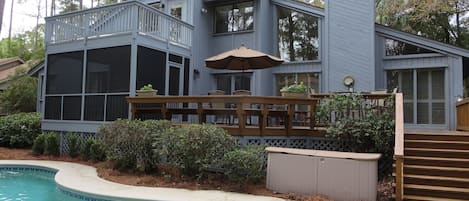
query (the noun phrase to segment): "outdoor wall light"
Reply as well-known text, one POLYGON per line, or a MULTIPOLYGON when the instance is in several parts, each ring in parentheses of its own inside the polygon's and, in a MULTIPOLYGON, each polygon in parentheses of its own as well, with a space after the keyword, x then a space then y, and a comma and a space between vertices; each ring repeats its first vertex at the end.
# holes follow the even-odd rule
POLYGON ((201 11, 201 13, 205 14, 209 11, 205 8, 202 8, 201 11))
POLYGON ((193 69, 193 75, 194 79, 195 79, 199 78, 200 74, 200 71, 197 69, 193 69))

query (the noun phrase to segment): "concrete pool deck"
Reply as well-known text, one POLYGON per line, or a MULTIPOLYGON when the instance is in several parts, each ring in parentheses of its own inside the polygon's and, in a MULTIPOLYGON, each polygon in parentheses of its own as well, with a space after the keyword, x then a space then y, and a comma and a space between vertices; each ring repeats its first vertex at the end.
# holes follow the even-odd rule
POLYGON ((96 169, 93 167, 69 162, 47 161, 25 160, 0 160, 0 166, 36 166, 58 170, 55 179, 56 183, 65 189, 90 196, 95 196, 101 198, 113 200, 146 200, 169 201, 247 201, 283 201, 283 199, 263 196, 258 196, 245 194, 211 190, 192 190, 168 188, 131 186, 108 181, 98 177, 96 169))

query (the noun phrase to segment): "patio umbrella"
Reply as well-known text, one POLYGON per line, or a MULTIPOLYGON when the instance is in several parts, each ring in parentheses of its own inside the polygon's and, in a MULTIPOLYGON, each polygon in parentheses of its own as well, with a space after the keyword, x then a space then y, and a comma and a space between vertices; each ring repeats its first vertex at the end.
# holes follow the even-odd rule
POLYGON ((248 48, 243 45, 240 47, 220 54, 209 58, 205 60, 206 66, 210 68, 216 69, 237 70, 257 69, 261 69, 273 67, 279 65, 284 61, 282 59, 254 50, 248 48))

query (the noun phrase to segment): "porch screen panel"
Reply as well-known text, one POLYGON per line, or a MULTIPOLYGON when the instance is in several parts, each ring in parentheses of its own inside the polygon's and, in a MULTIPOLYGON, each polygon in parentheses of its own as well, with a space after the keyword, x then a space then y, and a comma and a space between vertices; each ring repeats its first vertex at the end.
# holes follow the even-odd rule
POLYGON ((148 84, 152 84, 154 89, 158 89, 158 94, 163 95, 165 94, 166 67, 166 53, 161 51, 156 50, 140 46, 138 47, 137 66, 137 83, 136 87, 139 89, 144 86, 148 84))
POLYGON ((73 52, 48 55, 46 94, 76 94, 82 92, 82 81, 83 59, 83 51, 79 51, 73 52))
POLYGON ((61 97, 51 96, 46 96, 45 101, 45 111, 44 118, 46 119, 57 120, 61 120, 61 106, 62 108, 61 102, 62 98, 61 97))
POLYGON ((184 60, 184 80, 183 95, 189 95, 189 91, 190 75, 190 59, 186 58, 184 60))
POLYGON ((106 111, 106 121, 113 121, 119 118, 124 119, 128 118, 128 114, 129 108, 128 104, 126 101, 126 96, 129 96, 127 95, 113 95, 111 96, 107 96, 106 111))
POLYGON ((63 102, 63 120, 80 120, 81 118, 81 109, 82 97, 80 96, 71 96, 69 97, 64 97, 63 102))
POLYGON ((445 122, 445 115, 446 111, 445 106, 445 82, 444 71, 445 70, 441 69, 439 70, 435 70, 431 72, 431 84, 432 102, 432 106, 431 110, 432 114, 432 123, 435 124, 444 124, 445 122))
POLYGON ((129 92, 130 74, 130 46, 121 46, 119 47, 114 47, 101 49, 89 50, 87 53, 87 70, 86 89, 86 93, 106 93, 125 92, 129 92))
POLYGON ((85 99, 85 106, 84 119, 88 121, 103 121, 104 119, 104 104, 105 96, 103 95, 92 95, 90 96, 86 96, 85 99))
POLYGON ((169 82, 169 95, 179 95, 180 79, 180 69, 176 67, 170 67, 169 82))

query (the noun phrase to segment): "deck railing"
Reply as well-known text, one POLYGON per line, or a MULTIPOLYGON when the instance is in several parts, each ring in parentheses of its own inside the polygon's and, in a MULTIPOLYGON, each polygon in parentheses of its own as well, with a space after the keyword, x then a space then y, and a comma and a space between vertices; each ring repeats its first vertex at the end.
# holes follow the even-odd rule
POLYGON ((196 122, 201 123, 214 123, 224 128, 232 135, 279 135, 283 136, 296 135, 314 135, 315 120, 314 115, 315 107, 318 100, 313 98, 293 98, 258 96, 250 96, 240 95, 238 96, 212 95, 210 96, 167 96, 145 97, 128 97, 127 100, 131 104, 132 118, 143 118, 145 113, 155 113, 162 119, 174 120, 174 116, 179 115, 179 119, 189 119, 188 115, 197 117, 196 122))
POLYGON ((45 39, 47 44, 53 44, 108 36, 122 34, 136 33, 149 36, 153 38, 167 42, 187 48, 191 48, 193 26, 154 8, 137 1, 126 2, 79 11, 54 16, 46 18, 46 28, 45 39))
POLYGON ((468 131, 469 131, 469 98, 462 99, 464 100, 458 102, 456 106, 457 114, 457 130, 468 131))

